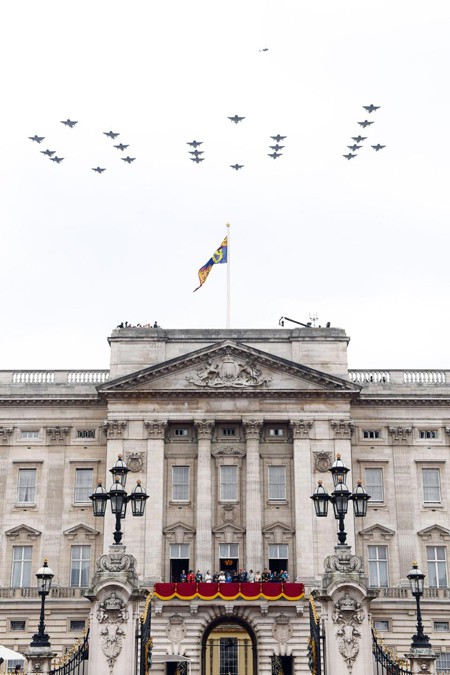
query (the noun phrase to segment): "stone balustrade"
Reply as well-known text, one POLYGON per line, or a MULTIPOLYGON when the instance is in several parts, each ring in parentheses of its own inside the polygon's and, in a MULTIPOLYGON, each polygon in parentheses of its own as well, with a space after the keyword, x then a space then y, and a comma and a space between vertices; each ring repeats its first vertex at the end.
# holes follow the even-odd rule
MULTIPOLYGON (((39 598, 38 587, 2 587, 0 590, 0 598, 4 599, 25 598, 39 598)), ((55 586, 50 589, 49 598, 82 598, 87 589, 82 587, 75 587, 55 586)))
POLYGON ((39 385, 69 385, 73 386, 80 385, 95 385, 105 383, 109 378, 109 370, 19 370, 15 371, 0 371, 0 384, 30 386, 39 385))
POLYGON ((387 387, 392 386, 421 386, 425 385, 436 386, 444 386, 450 382, 450 371, 444 370, 353 370, 352 368, 349 372, 349 379, 356 384, 364 386, 374 385, 387 387))

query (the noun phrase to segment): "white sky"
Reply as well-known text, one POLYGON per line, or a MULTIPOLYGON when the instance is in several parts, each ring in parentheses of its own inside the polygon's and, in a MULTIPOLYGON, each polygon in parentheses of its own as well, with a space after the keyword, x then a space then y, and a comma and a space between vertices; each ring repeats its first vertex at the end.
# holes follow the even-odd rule
POLYGON ((197 273, 226 235, 225 222, 232 223, 232 327, 274 328, 283 314, 305 323, 314 311, 322 323, 345 328, 352 339, 349 353, 350 367, 449 368, 448 340, 449 238, 448 159, 450 145, 449 40, 450 3, 446 0, 226 0, 155 0, 118 2, 114 0, 24 0, 2 4, 0 11, 0 54, 2 65, 2 149, 0 161, 2 249, 1 274, 3 327, 0 333, 0 368, 99 368, 109 366, 108 335, 119 322, 144 323, 156 321, 165 328, 225 327, 226 265, 214 267, 204 287, 196 293, 197 273), (136 161, 129 166, 102 131, 116 130, 136 161), (286 134, 284 156, 274 161, 267 156, 270 135, 286 134), (205 161, 200 166, 189 161, 187 140, 204 140, 205 161), (369 137, 359 156, 349 162, 341 156, 358 133, 369 137), (66 159, 58 166, 39 152, 48 147, 66 159), (356 122, 368 118, 376 122, 364 134, 356 122), (59 123, 68 117, 79 121, 72 131, 59 123), (226 118, 237 113, 247 118, 237 126, 226 118), (27 139, 35 133, 47 137, 40 146, 27 139), (361 105, 383 106, 369 117, 361 105), (235 161, 246 165, 239 173, 228 167, 235 161), (108 169, 101 176, 90 170, 97 164, 108 169), (378 154, 367 144, 387 144, 378 154))

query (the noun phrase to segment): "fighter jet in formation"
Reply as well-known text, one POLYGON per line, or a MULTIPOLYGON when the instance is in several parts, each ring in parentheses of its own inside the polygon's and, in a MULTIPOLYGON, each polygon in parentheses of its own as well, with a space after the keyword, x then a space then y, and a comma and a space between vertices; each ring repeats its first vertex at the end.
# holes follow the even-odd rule
POLYGON ((103 134, 114 140, 116 138, 120 135, 120 133, 116 133, 112 131, 108 131, 110 132, 103 132, 103 134))
POLYGON ((41 153, 46 155, 50 157, 56 153, 56 151, 52 151, 48 149, 44 150, 46 151, 40 151, 41 153))
POLYGON ((385 145, 375 144, 377 145, 372 145, 371 147, 377 152, 382 149, 386 147, 385 145))
POLYGON ((272 152, 274 153, 268 153, 268 156, 273 157, 271 158, 275 159, 282 155, 282 153, 272 152))
POLYGON ((358 150, 363 146, 361 145, 354 144, 352 145, 347 146, 352 152, 356 152, 358 150))
POLYGON ((98 166, 94 168, 91 169, 94 171, 100 174, 106 170, 106 168, 102 168, 98 166))
POLYGON ((237 171, 242 168, 244 167, 244 165, 240 165, 236 163, 237 164, 231 165, 230 164, 230 168, 231 168, 237 171))
POLYGON ((269 146, 270 148, 276 152, 277 152, 285 147, 286 146, 282 146, 277 143, 277 144, 273 146, 269 146))
POLYGON ((64 158, 56 156, 54 157, 53 156, 49 157, 50 160, 55 162, 59 164, 60 163, 62 162, 64 158))
POLYGON ((267 52, 269 49, 266 47, 259 50, 261 52, 267 52))
POLYGON ((286 136, 282 136, 278 134, 279 135, 273 136, 270 137, 277 143, 284 140, 288 137, 286 136))
POLYGON ((69 119, 65 120, 67 121, 61 121, 61 123, 68 127, 72 128, 78 123, 77 121, 73 121, 69 119))
POLYGON ((191 161, 198 163, 202 161, 204 161, 205 158, 200 157, 196 156, 194 157, 190 157, 191 161))
POLYGON ((344 157, 348 160, 350 160, 357 156, 356 154, 349 153, 342 156, 344 157))
POLYGON ((189 151, 189 154, 196 156, 198 156, 205 153, 203 152, 205 151, 194 150, 193 151, 189 151))
POLYGON ((356 137, 352 137, 352 141, 353 140, 357 143, 359 143, 367 139, 367 137, 363 137, 359 135, 356 137))
POLYGON ((124 161, 130 164, 134 161, 135 161, 136 158, 132 158, 128 156, 124 158, 122 158, 121 157, 122 161, 124 161))
POLYGON ((228 119, 236 124, 237 124, 245 119, 245 117, 241 117, 236 114, 237 115, 231 116, 233 117, 228 117, 228 119))
POLYGON ((31 140, 35 142, 40 144, 45 138, 46 137, 40 137, 36 135, 32 136, 34 137, 27 137, 31 140))
POLYGON ((200 142, 195 140, 191 142, 188 142, 186 143, 192 147, 196 148, 202 144, 204 142, 200 142))
POLYGON ((129 147, 129 145, 125 145, 121 143, 117 145, 115 145, 113 146, 121 151, 125 151, 124 150, 129 147))
POLYGON ((372 104, 368 105, 370 106, 363 106, 364 109, 369 113, 371 113, 379 109, 382 106, 376 106, 372 104))
POLYGON ((364 128, 366 128, 368 126, 373 124, 375 122, 371 121, 365 120, 361 122, 358 122, 358 124, 364 128))

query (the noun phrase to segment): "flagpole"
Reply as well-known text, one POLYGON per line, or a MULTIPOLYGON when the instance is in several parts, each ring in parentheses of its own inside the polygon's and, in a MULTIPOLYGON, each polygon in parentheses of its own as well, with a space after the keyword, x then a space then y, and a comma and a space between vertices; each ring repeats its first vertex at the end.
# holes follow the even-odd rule
POLYGON ((230 327, 230 304, 231 282, 231 258, 230 235, 230 229, 231 227, 229 223, 226 224, 227 230, 227 305, 226 328, 229 329, 230 327))

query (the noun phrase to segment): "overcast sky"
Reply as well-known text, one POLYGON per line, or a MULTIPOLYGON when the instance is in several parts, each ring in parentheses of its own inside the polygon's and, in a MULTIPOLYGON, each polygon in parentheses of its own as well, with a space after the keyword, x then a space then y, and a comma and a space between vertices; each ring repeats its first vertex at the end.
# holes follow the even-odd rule
POLYGON ((232 224, 232 327, 273 328, 283 314, 305 323, 315 313, 319 323, 345 328, 350 337, 349 361, 352 368, 449 368, 449 200, 450 98, 448 81, 450 3, 446 0, 242 0, 102 1, 25 0, 3 3, 0 10, 2 79, 2 148, 0 159, 2 250, 1 269, 3 327, 0 333, 0 368, 106 368, 109 363, 108 335, 121 320, 134 324, 158 321, 164 328, 225 328, 226 312, 226 265, 216 266, 199 292, 197 273, 225 236, 227 221, 232 224), (282 158, 268 158, 270 135, 287 135, 282 158), (102 132, 117 131, 134 163, 121 162, 122 154, 102 132), (358 133, 368 137, 357 157, 349 161, 342 157, 358 133), (190 162, 188 141, 201 139, 204 163, 190 162), (39 151, 54 149, 64 161, 57 165, 39 151), (372 103, 382 107, 370 116, 361 107, 372 103), (246 119, 236 126, 226 118, 236 113, 246 119), (68 118, 79 121, 73 130, 59 123, 68 118), (46 136, 41 146, 27 139, 35 134, 46 136), (366 134, 356 122, 374 120, 366 134), (235 162, 246 165, 238 172, 228 167, 235 162), (97 165, 108 169, 100 175, 90 170, 97 165), (369 145, 386 144, 378 153, 369 145))

